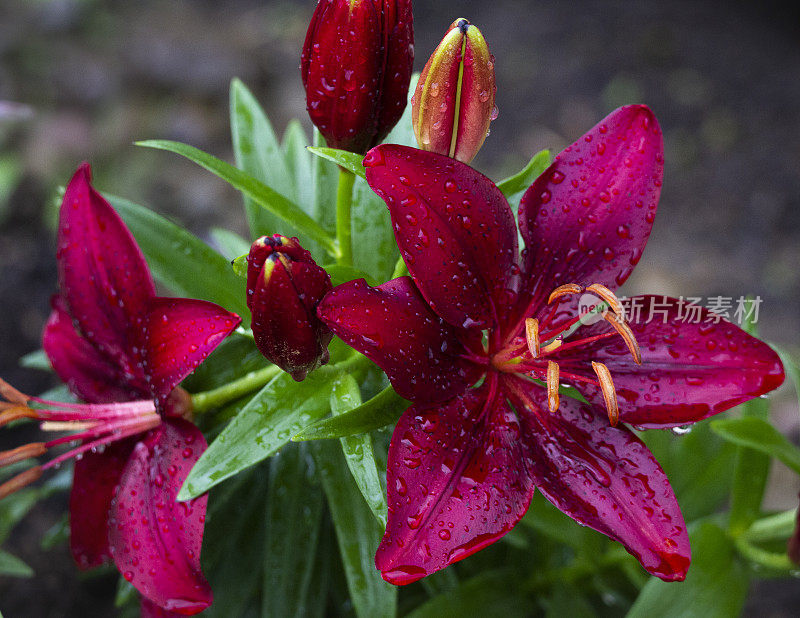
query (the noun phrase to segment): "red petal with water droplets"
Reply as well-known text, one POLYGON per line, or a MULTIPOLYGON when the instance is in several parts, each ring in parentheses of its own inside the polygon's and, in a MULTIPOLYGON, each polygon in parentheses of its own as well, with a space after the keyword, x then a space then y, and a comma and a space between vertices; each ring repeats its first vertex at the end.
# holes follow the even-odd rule
POLYGON ((72 555, 79 568, 88 569, 101 565, 111 558, 107 533, 109 510, 113 496, 129 457, 136 442, 136 438, 110 444, 102 453, 85 453, 74 465, 73 482, 70 498, 70 547, 72 555))
MULTIPOLYGON (((638 105, 619 108, 558 155, 552 165, 535 181, 522 198, 519 214, 520 230, 526 245, 524 264, 526 280, 521 298, 529 310, 519 309, 526 315, 534 315, 545 302, 550 292, 561 284, 574 283, 582 285, 601 283, 613 290, 623 284, 639 260, 650 233, 658 202, 663 175, 663 139, 657 120, 648 107, 638 105)), ((564 302, 565 312, 574 310, 575 302, 564 302)))
POLYGON ((410 273, 425 298, 437 314, 457 327, 492 328, 497 322, 498 309, 506 304, 517 272, 517 233, 513 214, 504 196, 492 181, 470 167, 446 156, 397 145, 382 145, 370 151, 364 161, 368 183, 389 207, 397 241, 410 273))
POLYGON ((135 380, 129 380, 111 360, 99 351, 76 331, 71 318, 64 308, 63 300, 56 296, 53 300, 53 309, 43 331, 42 345, 55 371, 60 378, 76 396, 89 403, 98 403, 119 402, 147 398, 149 394, 146 383, 142 380, 138 385, 135 380))
POLYGON ((163 422, 148 438, 136 445, 122 476, 116 496, 112 502, 109 521, 109 537, 114 562, 122 574, 139 592, 161 608, 183 615, 193 615, 207 608, 212 602, 211 590, 201 571, 200 556, 207 501, 207 495, 188 502, 176 502, 175 498, 192 467, 207 447, 203 434, 193 424, 177 419, 163 422))
MULTIPOLYGON (((636 366, 619 336, 555 356, 563 370, 594 377, 589 362, 593 360, 605 363, 611 374, 618 397, 621 421, 643 428, 664 428, 689 424, 726 410, 777 388, 784 381, 784 369, 778 356, 768 345, 706 309, 675 298, 653 296, 637 296, 629 299, 622 305, 642 352, 642 366, 636 366)), ((575 383, 588 398, 602 405, 602 394, 594 386, 575 383)), ((609 329, 605 323, 577 331, 573 338, 581 338, 609 329)))
POLYGON ((368 357, 384 370, 398 394, 411 401, 432 402, 443 401, 459 394, 479 379, 484 370, 479 366, 460 357, 466 351, 459 338, 474 346, 480 346, 480 334, 456 329, 446 323, 431 310, 409 277, 401 277, 374 288, 368 286, 363 279, 348 282, 335 288, 325 296, 318 308, 318 316, 346 343, 368 357))
POLYGON ((126 226, 109 204, 90 184, 91 174, 89 164, 83 164, 68 184, 60 212, 57 261, 61 293, 66 302, 69 313, 75 320, 82 335, 107 356, 133 381, 145 381, 136 350, 138 333, 150 298, 155 294, 154 284, 143 255, 126 226))
POLYGON ((153 396, 162 400, 214 350, 241 323, 241 318, 213 303, 191 299, 158 297, 152 300, 146 320, 143 348, 144 365, 153 396))
POLYGON ((527 510, 535 489, 526 467, 529 459, 520 436, 519 423, 502 396, 498 398, 488 385, 438 406, 411 406, 395 427, 390 447, 387 474, 389 517, 386 533, 376 553, 376 564, 386 581, 399 585, 408 584, 462 559, 498 540, 518 522, 527 510))
POLYGON ((549 414, 546 391, 539 386, 516 378, 506 378, 507 391, 522 420, 523 431, 530 448, 532 461, 530 472, 537 487, 550 502, 579 523, 590 527, 622 543, 648 572, 666 581, 684 580, 690 561, 690 548, 685 522, 666 475, 645 445, 625 427, 611 427, 603 410, 562 396, 557 414, 549 414))

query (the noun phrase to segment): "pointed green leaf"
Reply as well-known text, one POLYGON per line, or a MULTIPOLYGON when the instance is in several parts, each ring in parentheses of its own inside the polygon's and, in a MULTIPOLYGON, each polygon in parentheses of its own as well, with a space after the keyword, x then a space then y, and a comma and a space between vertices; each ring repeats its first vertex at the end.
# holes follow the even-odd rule
POLYGON ((341 373, 329 365, 312 372, 303 382, 295 382, 288 373, 280 373, 255 395, 214 441, 194 466, 178 496, 181 501, 197 497, 224 480, 276 453, 295 434, 310 423, 329 412, 329 400, 333 382, 341 373))
POLYGON ((336 264, 322 266, 330 276, 334 286, 340 285, 351 280, 364 278, 368 284, 373 285, 375 284, 375 280, 368 274, 351 266, 336 264))
POLYGON ((760 418, 748 417, 743 418, 723 419, 713 421, 710 426, 716 434, 735 444, 748 447, 778 459, 800 475, 800 450, 768 422, 760 418))
POLYGON ((413 131, 411 98, 413 97, 420 75, 419 73, 414 73, 411 77, 408 95, 408 100, 407 105, 401 118, 384 141, 384 143, 404 145, 416 148, 418 145, 413 131))
POLYGON ((18 364, 22 367, 30 369, 37 369, 45 371, 52 371, 52 367, 46 353, 40 349, 29 353, 21 357, 18 364))
POLYGON ((455 589, 444 593, 431 599, 409 614, 406 618, 461 618, 465 616, 476 616, 502 618, 525 618, 533 614, 530 604, 511 584, 514 574, 509 569, 498 569, 485 572, 466 581, 455 589))
POLYGON ((410 404, 398 395, 390 386, 368 401, 356 408, 336 416, 325 419, 310 426, 297 433, 291 440, 295 441, 319 440, 345 437, 371 431, 395 423, 410 404))
MULTIPOLYGON (((342 449, 349 469, 364 499, 384 530, 387 522, 387 505, 376 466, 371 437, 369 433, 365 433, 358 435, 341 438, 342 449)), ((334 385, 331 397, 331 409, 334 417, 340 415, 361 405, 361 395, 358 383, 351 375, 345 373, 334 385)))
POLYGON ((501 181, 497 185, 506 197, 511 205, 515 212, 518 208, 519 202, 523 194, 538 177, 548 168, 552 161, 552 157, 549 150, 543 150, 533 156, 527 165, 517 173, 501 181))
POLYGON ((314 471, 314 465, 305 445, 289 445, 271 460, 270 488, 267 499, 266 520, 267 536, 263 551, 264 557, 262 615, 266 618, 303 618, 308 615, 309 606, 314 604, 319 591, 313 577, 317 564, 317 553, 324 509, 324 498, 314 471))
MULTIPOLYGON (((258 205, 296 228, 300 237, 304 234, 318 243, 332 255, 336 254, 335 241, 327 231, 290 199, 247 173, 211 155, 189 145, 165 140, 149 140, 136 143, 140 146, 172 152, 183 156, 210 171, 253 200, 258 205)), ((270 230, 254 230, 254 233, 260 235, 277 233, 274 228, 270 230)))
MULTIPOLYGON (((312 167, 313 183, 315 192, 313 214, 314 218, 318 221, 327 229, 334 229, 336 220, 336 201, 339 171, 338 167, 331 162, 315 155, 312 159, 312 167)), ((326 147, 324 138, 315 127, 313 133, 313 147, 326 147)))
POLYGON ((314 193, 312 163, 312 158, 307 150, 309 143, 308 138, 299 120, 293 119, 287 125, 282 143, 282 147, 288 168, 294 187, 294 199, 305 211, 314 216, 313 206, 314 198, 314 193))
POLYGON ((392 226, 390 215, 385 203, 377 196, 364 179, 356 177, 353 190, 352 226, 353 234, 353 262, 355 267, 369 274, 377 280, 384 281, 392 276, 399 253, 392 226))
POLYGON ((33 569, 20 559, 15 556, 0 549, 0 576, 5 576, 23 578, 31 578, 34 574, 33 569))
POLYGON ((699 616, 706 618, 732 618, 740 615, 749 585, 749 578, 744 568, 736 558, 732 542, 721 528, 706 522, 691 533, 692 561, 686 580, 682 582, 667 583, 654 577, 650 578, 629 612, 626 618, 693 618, 699 616))
POLYGON ((382 532, 372 513, 363 500, 346 466, 342 452, 338 444, 331 442, 320 442, 312 444, 312 452, 317 463, 333 521, 335 526, 337 539, 350 594, 356 614, 360 618, 392 618, 397 614, 397 588, 385 582, 374 564, 374 557, 382 532))
POLYGON ((365 156, 354 153, 348 151, 325 147, 307 147, 308 151, 318 156, 328 160, 362 178, 366 178, 365 169, 362 162, 365 156))
POLYGON ((108 200, 124 220, 141 248, 156 279, 177 295, 214 302, 240 315, 246 328, 250 321, 250 314, 246 306, 244 286, 231 270, 229 261, 195 236, 152 211, 124 199, 106 195, 108 200))
POLYGON ((221 228, 215 227, 210 230, 211 239, 213 243, 227 260, 231 260, 245 253, 249 252, 250 244, 247 240, 234 232, 221 228))

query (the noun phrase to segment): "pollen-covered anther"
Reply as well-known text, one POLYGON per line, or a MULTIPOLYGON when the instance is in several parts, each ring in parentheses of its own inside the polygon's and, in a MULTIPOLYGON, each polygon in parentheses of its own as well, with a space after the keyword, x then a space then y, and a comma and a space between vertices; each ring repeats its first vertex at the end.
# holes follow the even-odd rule
POLYGON ((554 339, 549 343, 541 348, 541 353, 548 354, 560 348, 563 344, 563 338, 559 336, 554 339))
POLYGON ((0 428, 14 421, 25 418, 34 419, 39 417, 38 412, 35 410, 23 405, 14 405, 0 412, 0 428))
POLYGON ((559 365, 553 361, 548 361, 547 374, 546 379, 548 406, 550 413, 554 413, 558 410, 560 402, 559 393, 559 365))
POLYGON ((553 290, 548 298, 548 304, 552 304, 556 300, 564 296, 583 292, 584 288, 577 284, 571 283, 562 285, 553 290))
POLYGON ((607 286, 597 283, 595 283, 588 286, 585 291, 590 292, 598 297, 608 304, 610 309, 618 316, 623 316, 623 309, 619 299, 607 286))
POLYGON ((21 473, 0 485, 0 500, 1 500, 10 495, 41 478, 43 472, 41 467, 37 466, 21 473))
POLYGON ((619 409, 617 397, 615 389, 611 375, 606 365, 598 362, 592 361, 592 367, 598 379, 601 389, 607 410, 610 424, 613 428, 618 424, 619 418, 619 409))
POLYGON ((640 348, 633 332, 628 324, 618 316, 614 316, 607 314, 603 316, 622 338, 625 342, 635 362, 640 366, 642 362, 642 356, 640 348))
POLYGON ((22 393, 9 384, 4 380, 0 378, 0 395, 8 402, 19 405, 24 406, 30 401, 30 397, 22 393))
POLYGON ((526 339, 529 351, 533 359, 538 358, 540 353, 539 322, 537 318, 527 318, 525 322, 526 335, 526 339))
POLYGON ((0 467, 2 467, 32 458, 38 457, 45 454, 48 450, 43 442, 37 442, 21 446, 13 449, 0 452, 0 467))

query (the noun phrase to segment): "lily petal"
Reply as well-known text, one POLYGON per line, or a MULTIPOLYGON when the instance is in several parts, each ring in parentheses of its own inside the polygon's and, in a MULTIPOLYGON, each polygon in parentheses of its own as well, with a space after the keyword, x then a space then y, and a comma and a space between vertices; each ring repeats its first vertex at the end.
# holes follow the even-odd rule
POLYGON ((74 464, 73 482, 70 498, 70 547, 72 555, 79 568, 88 569, 98 566, 110 560, 111 556, 107 534, 102 533, 108 529, 108 516, 111 502, 126 464, 136 442, 136 438, 110 444, 103 452, 94 453, 88 452, 74 464))
POLYGON ((497 324, 498 308, 507 302, 514 278, 519 271, 517 264, 517 233, 513 214, 504 196, 493 182, 469 166, 446 156, 397 145, 382 145, 370 151, 364 161, 368 183, 388 205, 399 247, 411 275, 425 298, 437 314, 454 326, 487 329, 497 324))
MULTIPOLYGON (((521 297, 527 306, 535 310, 543 305, 551 291, 562 284, 575 283, 582 285, 600 283, 613 290, 623 284, 639 260, 652 228, 663 178, 663 139, 657 120, 647 106, 636 105, 619 108, 558 155, 552 165, 535 181, 522 198, 519 213, 520 230, 526 246, 523 262, 526 279, 521 297)), ((522 317, 532 316, 535 311, 523 311, 522 317)))
POLYGON ((387 582, 400 585, 408 584, 469 556, 501 538, 518 522, 527 510, 535 489, 527 470, 529 458, 519 437, 519 423, 502 396, 498 397, 495 389, 485 385, 439 406, 412 406, 403 415, 395 428, 390 446, 387 483, 388 489, 389 519, 386 532, 376 554, 376 565, 387 582))
MULTIPOLYGON (((643 428, 661 428, 681 426, 698 421, 731 408, 780 386, 784 379, 784 369, 778 356, 768 345, 706 309, 675 298, 655 296, 639 296, 628 299, 623 305, 630 326, 639 343, 642 354, 642 366, 634 363, 623 341, 618 337, 596 342, 556 357, 565 370, 591 377, 590 360, 602 362, 609 368, 618 396, 621 421, 643 428)), ((582 383, 575 383, 590 401, 602 402, 602 395, 596 387, 582 383)), ((576 337, 585 337, 609 328, 604 324, 578 331, 576 337)))
POLYGON ((472 341, 474 346, 480 343, 480 334, 454 329, 433 312, 409 277, 400 277, 372 289, 363 279, 351 281, 335 288, 324 297, 317 310, 319 316, 337 336, 381 367, 399 395, 412 401, 435 402, 443 401, 459 394, 479 379, 483 372, 481 367, 461 357, 466 351, 460 340, 472 341))
POLYGON ((179 613, 168 611, 151 602, 145 597, 141 597, 140 602, 140 618, 173 618, 181 615, 179 613))
POLYGON ((241 322, 241 318, 213 303, 193 299, 157 297, 151 301, 145 323, 143 348, 144 366, 153 396, 163 401, 177 384, 193 371, 241 322))
POLYGON ((117 402, 147 398, 149 394, 146 383, 125 376, 116 365, 77 332, 61 298, 53 297, 53 309, 43 331, 42 346, 56 373, 74 394, 84 401, 91 403, 117 402))
POLYGON ((132 380, 143 381, 144 376, 136 349, 136 333, 141 326, 149 300, 155 293, 154 283, 141 251, 124 223, 104 198, 90 185, 91 175, 89 164, 82 164, 68 185, 60 212, 57 257, 60 288, 70 314, 75 320, 81 334, 110 359, 132 380))
POLYGON ((109 539, 115 564, 123 575, 139 592, 161 608, 183 615, 193 615, 207 608, 212 602, 211 590, 201 571, 200 556, 207 501, 207 495, 182 503, 176 502, 176 497, 191 468, 208 446, 202 434, 193 424, 177 419, 171 419, 163 423, 135 447, 123 474, 116 496, 112 502, 109 521, 109 539))
POLYGON ((545 390, 537 385, 512 377, 513 384, 507 391, 522 420, 522 424, 533 462, 530 471, 538 488, 551 503, 582 525, 588 526, 622 543, 648 572, 666 581, 684 580, 690 561, 689 541, 683 517, 666 475, 645 445, 627 428, 610 426, 603 411, 570 398, 562 398, 557 414, 549 414, 545 390))

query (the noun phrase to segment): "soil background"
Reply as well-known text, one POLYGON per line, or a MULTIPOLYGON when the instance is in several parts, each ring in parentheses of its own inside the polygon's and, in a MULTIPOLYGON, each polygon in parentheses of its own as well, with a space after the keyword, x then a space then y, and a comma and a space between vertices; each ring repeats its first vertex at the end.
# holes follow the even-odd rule
MULTIPOLYGON (((416 69, 420 70, 449 25, 456 17, 467 17, 481 28, 496 58, 499 116, 474 166, 496 179, 517 170, 539 148, 562 149, 619 104, 643 102, 655 110, 665 134, 666 170, 659 214, 644 258, 623 292, 709 297, 761 296, 760 335, 795 351, 800 343, 800 28, 797 3, 640 0, 636 2, 506 0, 449 2, 415 1, 416 69)), ((39 347, 40 334, 55 286, 54 195, 82 159, 93 163, 97 186, 181 220, 202 236, 212 224, 245 233, 239 195, 213 176, 175 156, 134 147, 134 140, 158 137, 185 141, 231 161, 226 102, 230 78, 238 76, 254 90, 280 132, 292 116, 307 120, 298 67, 300 50, 314 1, 233 0, 0 0, 0 99, 28 106, 15 122, 0 123, 0 375, 29 393, 52 386, 47 374, 18 367, 18 357, 39 347)), ((44 553, 38 539, 64 512, 66 498, 54 498, 40 505, 14 532, 6 547, 37 569, 37 578, 25 580, 0 579, 0 609, 7 618, 112 616, 115 575, 78 575, 63 547, 44 553)), ((800 580, 761 582, 752 593, 746 615, 794 616, 800 606, 800 580)), ((778 465, 769 486, 768 505, 787 509, 795 504, 800 483, 778 465)), ((798 437, 798 410, 792 394, 786 387, 774 399, 775 422, 796 442, 798 437)), ((7 435, 0 435, 0 450, 12 443, 7 435)))

